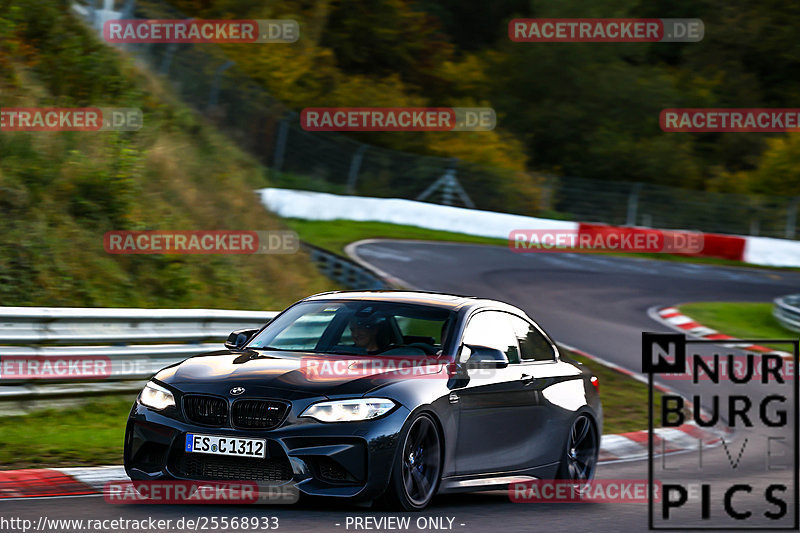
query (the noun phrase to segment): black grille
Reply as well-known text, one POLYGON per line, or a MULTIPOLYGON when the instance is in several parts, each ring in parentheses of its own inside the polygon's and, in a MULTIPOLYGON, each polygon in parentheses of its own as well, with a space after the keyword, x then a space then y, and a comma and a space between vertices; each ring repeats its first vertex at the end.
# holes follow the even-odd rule
POLYGON ((188 395, 184 397, 184 408, 187 418, 191 421, 199 424, 211 426, 221 426, 225 424, 227 420, 228 405, 226 400, 212 396, 192 395, 188 395))
POLYGON ((288 409, 288 405, 277 401, 250 399, 244 399, 235 401, 232 408, 232 417, 234 425, 241 428, 271 429, 279 425, 283 419, 288 409))
POLYGON ((189 478, 203 480, 226 480, 247 481, 252 480, 275 481, 286 481, 292 478, 291 466, 287 458, 273 457, 266 459, 227 457, 210 457, 199 454, 193 454, 183 453, 178 460, 176 466, 179 475, 189 478))

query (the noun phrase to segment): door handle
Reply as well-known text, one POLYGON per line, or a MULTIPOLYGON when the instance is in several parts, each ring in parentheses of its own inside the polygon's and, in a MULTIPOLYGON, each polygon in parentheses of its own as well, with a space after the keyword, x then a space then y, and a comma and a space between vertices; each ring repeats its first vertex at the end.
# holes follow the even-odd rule
POLYGON ((520 379, 523 380, 529 380, 533 379, 533 376, 529 374, 523 373, 520 379))
POLYGON ((453 404, 458 403, 459 399, 459 397, 455 392, 451 392, 449 396, 449 403, 453 404))

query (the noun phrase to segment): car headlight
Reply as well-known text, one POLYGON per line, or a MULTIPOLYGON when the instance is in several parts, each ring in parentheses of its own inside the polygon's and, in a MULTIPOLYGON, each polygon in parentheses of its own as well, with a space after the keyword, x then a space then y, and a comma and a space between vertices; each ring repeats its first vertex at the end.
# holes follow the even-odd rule
POLYGON ((308 407, 300 416, 305 417, 310 417, 322 422, 342 422, 368 420, 380 417, 392 410, 397 404, 390 399, 378 398, 359 398, 319 402, 308 407))
POLYGON ((151 381, 146 384, 139 397, 139 401, 144 405, 157 410, 162 410, 168 407, 175 407, 175 402, 173 394, 165 388, 151 381))

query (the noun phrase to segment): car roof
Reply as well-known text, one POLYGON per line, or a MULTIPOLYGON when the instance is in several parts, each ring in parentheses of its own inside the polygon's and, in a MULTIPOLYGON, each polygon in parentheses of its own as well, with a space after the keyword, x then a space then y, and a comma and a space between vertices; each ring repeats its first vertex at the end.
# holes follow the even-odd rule
POLYGON ((402 303, 432 306, 450 310, 460 310, 464 308, 483 307, 489 307, 517 312, 523 312, 512 305, 499 301, 475 297, 425 291, 393 290, 365 290, 360 291, 331 291, 310 296, 302 301, 341 300, 361 300, 402 303))

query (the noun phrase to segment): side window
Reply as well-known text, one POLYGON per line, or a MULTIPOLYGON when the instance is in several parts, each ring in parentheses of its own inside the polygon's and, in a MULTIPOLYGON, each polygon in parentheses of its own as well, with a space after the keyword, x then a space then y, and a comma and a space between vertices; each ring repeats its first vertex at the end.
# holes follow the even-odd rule
POLYGON ((509 319, 514 317, 508 314, 492 311, 482 311, 471 317, 466 327, 462 340, 464 344, 479 345, 497 349, 505 353, 511 363, 520 363, 519 351, 516 338, 509 319))
POLYGON ((414 337, 410 342, 427 342, 433 340, 431 344, 436 345, 440 344, 441 336, 444 323, 440 320, 428 320, 426 319, 397 316, 396 319, 399 329, 404 337, 414 337))
POLYGON ((510 321, 519 344, 522 361, 550 361, 554 360, 555 356, 552 346, 546 337, 539 332, 533 325, 518 317, 514 316, 510 316, 510 321))

